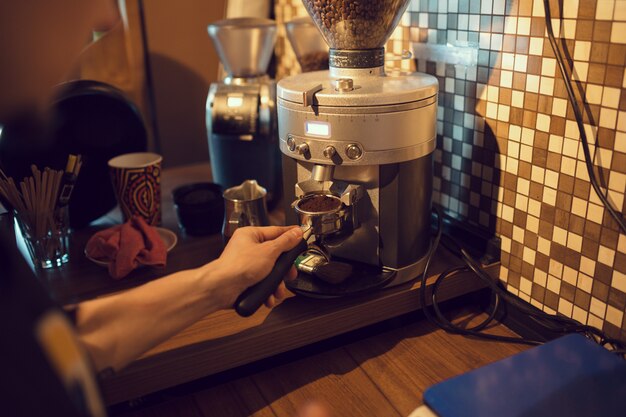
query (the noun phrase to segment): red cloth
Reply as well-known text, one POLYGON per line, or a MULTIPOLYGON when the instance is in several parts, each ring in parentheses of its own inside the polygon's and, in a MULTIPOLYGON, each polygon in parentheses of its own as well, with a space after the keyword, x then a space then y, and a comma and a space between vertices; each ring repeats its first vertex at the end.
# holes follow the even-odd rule
POLYGON ((164 267, 166 263, 167 251, 165 245, 156 228, 148 225, 142 217, 135 216, 123 224, 95 233, 89 240, 86 246, 86 253, 92 258, 109 263, 109 274, 116 279, 122 278, 141 265, 164 267))

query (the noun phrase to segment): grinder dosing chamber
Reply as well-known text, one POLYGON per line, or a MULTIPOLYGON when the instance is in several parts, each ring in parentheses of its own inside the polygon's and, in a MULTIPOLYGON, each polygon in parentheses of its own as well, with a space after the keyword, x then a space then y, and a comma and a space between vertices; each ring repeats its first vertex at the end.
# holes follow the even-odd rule
MULTIPOLYGON (((384 44, 396 26, 410 0, 303 0, 304 5, 330 47, 329 70, 306 73, 283 79, 277 85, 279 136, 280 148, 283 154, 283 179, 286 198, 295 199, 294 208, 302 208, 302 202, 312 195, 330 195, 340 200, 343 216, 340 231, 317 235, 314 241, 333 258, 358 265, 352 283, 343 283, 340 289, 323 285, 303 274, 291 287, 294 291, 322 297, 348 294, 392 283, 404 282, 417 277, 423 271, 425 258, 430 246, 430 217, 432 190, 432 157, 436 142, 437 79, 427 74, 409 73, 391 76, 384 72, 384 44)), ((297 222, 294 210, 288 209, 290 222, 297 222)))

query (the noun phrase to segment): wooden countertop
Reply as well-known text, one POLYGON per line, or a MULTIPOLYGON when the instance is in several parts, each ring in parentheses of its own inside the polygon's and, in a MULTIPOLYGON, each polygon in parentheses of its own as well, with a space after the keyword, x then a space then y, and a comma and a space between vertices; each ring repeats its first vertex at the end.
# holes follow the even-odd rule
MULTIPOLYGON (((243 319, 231 311, 221 311, 208 316, 149 352, 115 376, 104 382, 103 393, 108 404, 114 404, 272 356, 419 309, 419 283, 409 283, 400 286, 357 297, 331 300, 316 300, 293 296, 271 311, 263 308, 251 318, 243 319)), ((38 275, 42 283, 59 303, 64 304, 92 298, 127 289, 176 271, 200 266, 216 258, 222 251, 222 240, 219 234, 206 237, 192 237, 183 235, 178 228, 171 193, 175 187, 187 183, 210 180, 210 168, 208 163, 163 171, 162 189, 163 226, 178 233, 179 242, 168 256, 168 265, 163 271, 146 268, 135 271, 123 280, 112 280, 105 269, 97 266, 84 257, 83 250, 88 238, 98 229, 120 221, 119 213, 113 213, 102 220, 100 225, 75 232, 72 237, 70 251, 71 261, 60 269, 43 271, 38 275)), ((483 287, 474 277, 459 273, 451 278, 441 287, 440 300, 451 299, 483 287)), ((458 263, 457 259, 442 249, 435 256, 427 284, 431 286, 437 273, 458 263)), ((284 218, 279 210, 271 213, 272 224, 280 224, 284 218)), ((492 266, 490 272, 495 273, 498 266, 492 266)))
MULTIPOLYGON (((325 402, 336 417, 406 416, 423 403, 422 396, 424 390, 433 384, 525 350, 527 346, 480 340, 445 333, 423 319, 390 331, 229 382, 191 392, 184 392, 166 402, 134 411, 117 414, 124 417, 242 417, 246 416, 267 417, 295 417, 298 408, 307 401, 315 399, 325 402)), ((465 309, 454 314, 458 319, 473 322, 485 316, 472 309, 465 309)), ((487 331, 494 334, 513 336, 513 332, 500 324, 487 331)))

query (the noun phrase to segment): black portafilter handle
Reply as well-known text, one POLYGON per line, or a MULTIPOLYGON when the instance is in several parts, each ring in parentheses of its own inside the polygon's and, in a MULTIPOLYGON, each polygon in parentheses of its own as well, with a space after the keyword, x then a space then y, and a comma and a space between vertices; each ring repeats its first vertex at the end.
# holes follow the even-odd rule
POLYGON ((235 302, 234 307, 237 313, 243 317, 248 317, 256 312, 269 296, 273 294, 299 255, 307 250, 307 242, 304 238, 300 240, 297 246, 290 250, 281 254, 278 258, 271 272, 264 279, 245 290, 239 296, 235 302))

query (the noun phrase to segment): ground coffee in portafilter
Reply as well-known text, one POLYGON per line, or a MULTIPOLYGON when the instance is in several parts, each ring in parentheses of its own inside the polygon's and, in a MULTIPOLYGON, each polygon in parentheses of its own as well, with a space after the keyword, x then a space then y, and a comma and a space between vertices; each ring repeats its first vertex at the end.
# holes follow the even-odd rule
POLYGON ((301 201, 298 205, 299 209, 306 212, 312 213, 325 212, 332 211, 338 209, 341 205, 341 201, 335 198, 330 197, 325 195, 319 195, 317 196, 307 197, 301 201))
POLYGON ((392 25, 394 17, 407 2, 406 0, 303 0, 304 5, 315 22, 320 28, 331 48, 338 49, 370 49, 383 47, 388 36, 393 29, 392 25))

